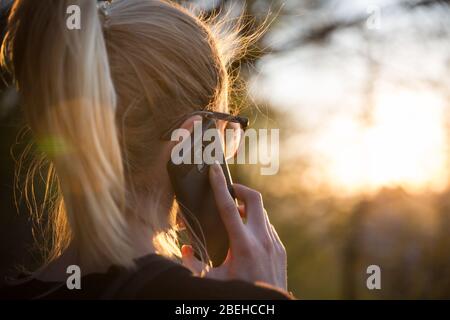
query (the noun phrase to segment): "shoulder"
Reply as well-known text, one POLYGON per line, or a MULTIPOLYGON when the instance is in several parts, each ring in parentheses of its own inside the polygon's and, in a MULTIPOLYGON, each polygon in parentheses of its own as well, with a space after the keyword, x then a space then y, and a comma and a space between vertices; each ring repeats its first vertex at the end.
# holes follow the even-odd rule
MULTIPOLYGON (((234 280, 224 281, 206 278, 201 278, 193 275, 192 272, 180 264, 169 261, 171 267, 143 285, 137 294, 137 298, 144 299, 209 299, 213 300, 230 299, 236 300, 243 299, 269 300, 290 299, 293 298, 287 293, 265 284, 255 284, 239 280, 234 280)), ((146 273, 145 269, 141 272, 146 273)))
POLYGON ((137 270, 127 271, 117 267, 112 267, 104 274, 90 274, 82 277, 82 290, 70 290, 60 283, 45 282, 33 279, 12 285, 0 286, 0 299, 89 299, 146 299, 165 300, 172 299, 176 300, 187 299, 196 300, 200 299, 217 300, 274 300, 291 298, 287 293, 267 285, 259 284, 254 284, 239 280, 225 281, 196 277, 186 268, 179 263, 157 255, 150 255, 137 260, 137 270))
POLYGON ((31 278, 26 278, 21 276, 4 279, 0 285, 0 300, 12 300, 31 299, 38 294, 41 289, 45 290, 48 287, 43 284, 42 285, 35 280, 31 278))

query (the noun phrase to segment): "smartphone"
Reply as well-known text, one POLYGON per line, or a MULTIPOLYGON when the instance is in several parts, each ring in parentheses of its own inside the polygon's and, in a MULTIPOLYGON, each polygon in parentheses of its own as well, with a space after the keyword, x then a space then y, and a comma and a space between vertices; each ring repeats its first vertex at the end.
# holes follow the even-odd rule
MULTIPOLYGON (((196 165, 193 160, 195 142, 194 139, 194 134, 191 133, 190 142, 190 147, 191 163, 187 163, 175 164, 172 159, 168 161, 167 168, 170 179, 175 195, 176 200, 185 220, 189 226, 186 228, 193 247, 197 257, 204 256, 208 256, 214 266, 220 266, 226 257, 229 249, 229 237, 217 207, 213 192, 209 180, 209 164, 205 163, 202 156, 202 163, 196 165)), ((235 201, 232 190, 232 180, 227 163, 225 159, 223 150, 214 156, 219 158, 219 162, 223 171, 229 191, 235 201)), ((201 142, 201 151, 214 141, 206 141, 202 138, 207 129, 216 129, 216 121, 213 119, 208 119, 202 118, 202 133, 201 142)))

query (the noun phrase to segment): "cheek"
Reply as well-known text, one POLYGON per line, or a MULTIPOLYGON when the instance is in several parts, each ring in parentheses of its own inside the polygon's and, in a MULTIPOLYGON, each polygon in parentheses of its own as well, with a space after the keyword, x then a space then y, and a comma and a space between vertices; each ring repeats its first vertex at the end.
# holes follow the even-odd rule
POLYGON ((186 230, 186 226, 184 222, 184 221, 180 215, 181 214, 177 214, 175 221, 176 222, 172 225, 175 226, 176 226, 176 230, 179 231, 181 231, 186 230))
POLYGON ((170 226, 176 226, 178 231, 184 229, 184 225, 183 221, 180 216, 178 208, 178 205, 177 205, 175 200, 173 198, 172 205, 172 206, 169 212, 169 222, 170 226))

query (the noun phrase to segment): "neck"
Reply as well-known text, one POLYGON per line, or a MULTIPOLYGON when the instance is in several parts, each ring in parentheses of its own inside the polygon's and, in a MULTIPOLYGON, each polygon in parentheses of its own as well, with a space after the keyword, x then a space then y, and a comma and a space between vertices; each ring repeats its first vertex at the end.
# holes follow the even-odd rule
POLYGON ((134 217, 129 220, 129 229, 130 239, 134 249, 135 253, 135 259, 149 254, 155 253, 155 248, 153 244, 154 233, 151 227, 144 223, 138 218, 140 217, 134 217))

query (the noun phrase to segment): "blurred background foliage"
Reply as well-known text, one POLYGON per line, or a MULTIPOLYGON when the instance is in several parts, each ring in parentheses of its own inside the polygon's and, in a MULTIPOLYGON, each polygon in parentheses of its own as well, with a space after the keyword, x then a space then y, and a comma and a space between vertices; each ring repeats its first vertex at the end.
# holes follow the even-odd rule
MULTIPOLYGON (((232 68, 236 80, 232 103, 251 119, 252 128, 280 128, 280 166, 278 174, 271 176, 260 176, 260 165, 231 165, 234 179, 261 191, 269 215, 287 249, 288 260, 289 288, 301 299, 381 299, 450 298, 450 191, 449 187, 450 61, 450 1, 428 0, 348 0, 195 0, 180 2, 212 15, 227 8, 235 17, 243 15, 245 27, 241 32, 248 35, 262 28, 266 31, 232 68), (371 264, 380 265, 382 274, 382 290, 368 290, 366 286, 366 269, 371 264)), ((30 265, 35 259, 30 253, 32 236, 29 229, 30 222, 22 205, 17 216, 12 197, 14 164, 10 150, 23 148, 24 142, 16 143, 16 137, 23 124, 16 93, 7 87, 8 79, 6 74, 0 97, 1 162, 0 273, 7 274, 15 263, 30 265)))

